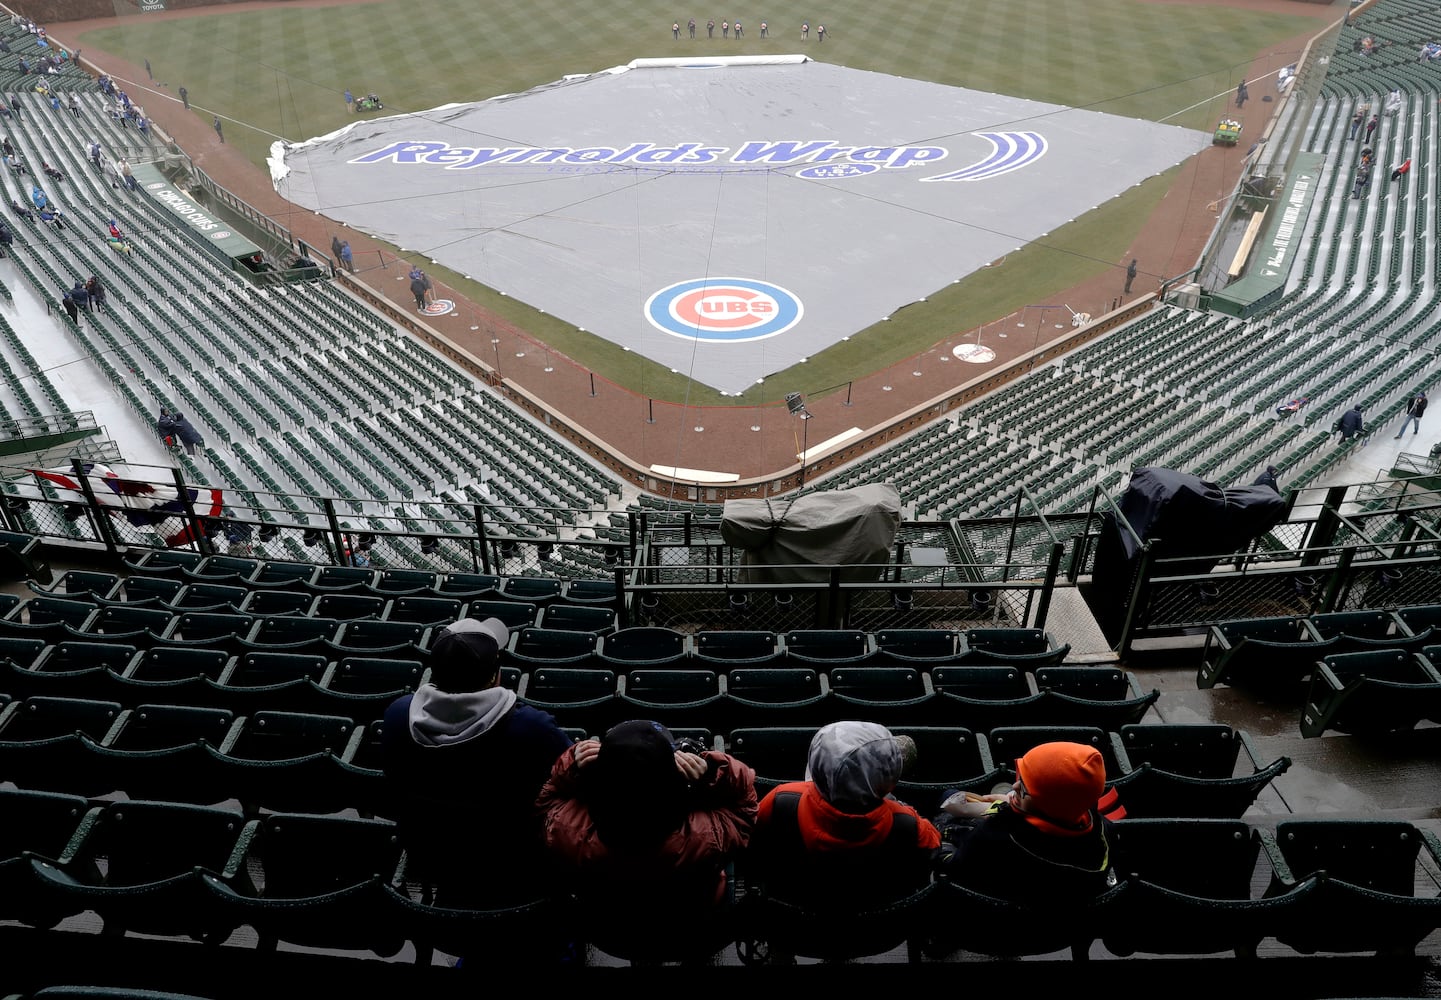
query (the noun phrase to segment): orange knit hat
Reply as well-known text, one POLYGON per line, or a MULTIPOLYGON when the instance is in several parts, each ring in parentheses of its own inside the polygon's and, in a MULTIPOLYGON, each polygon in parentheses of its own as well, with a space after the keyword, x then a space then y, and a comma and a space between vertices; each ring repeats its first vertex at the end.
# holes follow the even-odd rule
POLYGON ((1085 821, 1105 788, 1105 765, 1101 753, 1093 747, 1069 742, 1054 742, 1038 745, 1017 761, 1017 768, 1022 784, 1040 812, 1059 823, 1079 824, 1085 821))

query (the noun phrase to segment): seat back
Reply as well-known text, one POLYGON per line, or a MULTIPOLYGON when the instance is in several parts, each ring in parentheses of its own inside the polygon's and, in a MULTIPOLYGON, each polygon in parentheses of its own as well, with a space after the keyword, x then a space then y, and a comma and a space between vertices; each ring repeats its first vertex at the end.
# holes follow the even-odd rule
POLYGON ((758 666, 776 663, 783 655, 779 637, 776 633, 768 631, 740 630, 706 630, 693 635, 692 654, 698 660, 725 670, 735 666, 758 666))
MULTIPOLYGON (((313 617, 350 621, 367 618, 379 618, 386 612, 388 605, 387 599, 377 595, 352 593, 333 593, 314 596, 311 603, 305 606, 309 615, 313 617)), ((248 606, 245 610, 254 610, 248 606)), ((308 598, 309 594, 301 595, 308 598)))
POLYGON ((339 661, 325 683, 328 689, 344 693, 365 694, 415 690, 421 683, 425 673, 425 666, 421 661, 363 657, 345 657, 339 661))
POLYGON ((0 743, 27 743, 82 733, 93 741, 100 742, 106 737, 121 713, 121 705, 114 702, 34 696, 6 706, 0 713, 0 743))
POLYGON ((587 631, 559 630, 540 628, 528 628, 512 634, 503 658, 526 664, 544 665, 579 664, 590 661, 594 658, 599 634, 587 631))
POLYGON ((237 611, 250 592, 244 587, 202 582, 193 582, 186 585, 170 602, 176 610, 237 611))
POLYGON ((1409 897, 1414 895, 1417 862, 1423 839, 1413 824, 1404 821, 1299 819, 1279 822, 1275 829, 1274 840, 1293 882, 1323 872, 1329 877, 1390 895, 1409 897))
POLYGON ((605 662, 620 665, 656 665, 676 663, 687 655, 687 643, 685 634, 668 628, 649 626, 638 626, 624 629, 599 636, 596 647, 597 656, 605 662))
POLYGON ((1027 672, 1015 666, 967 666, 936 666, 931 668, 930 673, 933 687, 937 691, 968 698, 994 701, 1027 698, 1034 694, 1027 672))
POLYGON ((116 730, 112 731, 105 745, 112 749, 130 751, 170 749, 202 741, 221 748, 226 742, 234 721, 233 713, 224 709, 166 705, 143 705, 125 713, 116 730))
POLYGON ((1228 778, 1234 775, 1242 743, 1240 733, 1232 727, 1221 724, 1187 724, 1170 723, 1162 725, 1129 724, 1120 728, 1119 735, 1129 763, 1134 767, 1149 764, 1164 771, 1195 778, 1228 778))
POLYGON ((142 683, 164 683, 202 677, 218 682, 229 662, 229 654, 223 649, 215 649, 157 646, 143 651, 131 662, 124 675, 127 679, 142 683))
POLYGON ((784 639, 784 651, 787 659, 804 663, 825 664, 858 663, 874 655, 876 647, 870 634, 856 630, 846 629, 817 629, 786 632, 784 639))
POLYGON ((491 600, 472 600, 467 606, 466 612, 468 617, 484 620, 493 617, 503 622, 512 633, 536 625, 539 613, 539 605, 533 602, 501 599, 491 600))
POLYGON ((944 629, 886 629, 876 633, 875 640, 879 655, 884 658, 907 662, 915 661, 934 664, 952 662, 960 656, 962 649, 961 634, 958 630, 944 629))
POLYGON ((78 831, 82 820, 91 805, 85 797, 61 793, 15 789, 0 789, 0 815, 5 819, 0 825, 0 864, 27 851, 49 859, 59 858, 78 831))
POLYGON ((415 595, 404 595, 391 600, 383 615, 384 620, 432 626, 449 624, 461 618, 464 605, 461 600, 454 598, 428 597, 415 595))
POLYGON ((603 605, 586 605, 550 604, 542 610, 538 624, 542 627, 555 629, 604 633, 614 632, 616 628, 616 614, 611 608, 603 605))
POLYGON ((1036 746, 1051 742, 1072 742, 1090 746, 1099 751, 1105 761, 1107 780, 1113 780, 1122 774, 1124 769, 1106 732, 1096 727, 1076 726, 1018 726, 995 728, 987 735, 994 758, 1004 766, 1014 768, 1014 762, 1036 746))
POLYGON ((226 755, 240 759, 270 761, 295 759, 316 754, 331 754, 338 758, 344 755, 355 729, 355 722, 348 718, 285 712, 259 711, 245 718, 226 750, 226 755))

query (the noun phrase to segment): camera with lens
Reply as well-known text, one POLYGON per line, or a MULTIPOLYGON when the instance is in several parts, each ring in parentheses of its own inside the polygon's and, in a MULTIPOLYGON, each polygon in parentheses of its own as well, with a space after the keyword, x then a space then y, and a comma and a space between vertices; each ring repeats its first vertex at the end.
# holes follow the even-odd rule
POLYGON ((676 741, 675 748, 677 752, 684 752, 702 756, 710 749, 701 741, 691 737, 682 737, 676 741))

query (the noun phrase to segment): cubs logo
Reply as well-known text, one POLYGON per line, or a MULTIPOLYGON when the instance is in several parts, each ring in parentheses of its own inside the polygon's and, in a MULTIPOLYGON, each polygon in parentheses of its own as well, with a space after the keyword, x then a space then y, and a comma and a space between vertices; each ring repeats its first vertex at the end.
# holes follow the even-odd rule
POLYGON ((802 319, 803 307, 798 297, 780 286, 752 279, 732 278, 703 278, 683 281, 659 290, 647 300, 644 309, 647 320, 659 330, 677 337, 711 343, 740 343, 773 337, 792 328, 802 319))
POLYGON ((881 165, 874 163, 835 163, 817 165, 804 168, 796 172, 797 177, 808 179, 831 179, 855 177, 873 173, 881 169, 881 165))

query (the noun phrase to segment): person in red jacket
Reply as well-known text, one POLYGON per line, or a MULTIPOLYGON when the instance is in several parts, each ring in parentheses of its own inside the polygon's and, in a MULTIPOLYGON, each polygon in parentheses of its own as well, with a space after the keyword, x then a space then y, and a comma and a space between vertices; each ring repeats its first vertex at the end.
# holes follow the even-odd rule
POLYGON ((536 802, 543 816, 543 841, 560 878, 600 915, 594 924, 576 930, 605 947, 605 936, 646 942, 658 949, 700 949, 707 927, 720 927, 719 915, 728 901, 727 865, 748 843, 758 807, 752 768, 719 750, 698 752, 677 744, 670 731, 656 721, 636 720, 615 725, 599 740, 585 740, 562 752, 536 802))
POLYGON ((1394 169, 1390 176, 1390 181, 1395 181, 1409 172, 1411 165, 1411 159, 1407 158, 1401 165, 1394 169))
POLYGON ((937 827, 891 795, 914 751, 914 743, 873 722, 843 721, 822 727, 813 737, 808 753, 807 780, 779 785, 760 802, 755 835, 747 860, 754 865, 766 892, 812 911, 863 908, 903 898, 928 882, 933 852, 941 845, 937 827))

